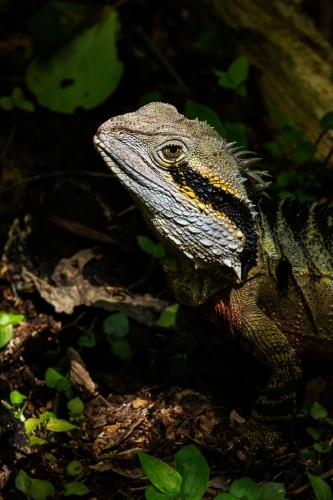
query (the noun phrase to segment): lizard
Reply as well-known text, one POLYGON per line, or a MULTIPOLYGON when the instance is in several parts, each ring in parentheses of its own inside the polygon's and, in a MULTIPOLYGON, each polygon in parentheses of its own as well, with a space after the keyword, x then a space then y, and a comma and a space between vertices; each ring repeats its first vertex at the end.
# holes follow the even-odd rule
POLYGON ((263 179, 269 173, 248 168, 259 158, 243 158, 249 152, 225 140, 206 122, 186 119, 173 105, 155 102, 142 107, 135 112, 113 117, 100 126, 94 140, 95 147, 109 168, 129 192, 152 230, 165 249, 164 271, 173 294, 180 303, 200 312, 216 331, 239 343, 253 356, 271 369, 271 375, 244 426, 242 436, 230 449, 234 449, 239 442, 248 446, 254 456, 261 449, 269 456, 273 456, 276 443, 287 423, 291 421, 297 390, 302 374, 302 362, 327 362, 333 358, 333 209, 324 205, 277 198, 268 199, 264 196, 269 183, 263 179))

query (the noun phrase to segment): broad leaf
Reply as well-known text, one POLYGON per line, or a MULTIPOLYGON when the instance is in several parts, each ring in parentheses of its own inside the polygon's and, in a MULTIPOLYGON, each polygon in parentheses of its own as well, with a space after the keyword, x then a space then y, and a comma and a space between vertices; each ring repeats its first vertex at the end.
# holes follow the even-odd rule
POLYGON ((317 500, 332 500, 332 492, 330 487, 324 480, 309 473, 307 473, 308 478, 310 481, 315 493, 316 497, 317 500))
POLYGON ((195 445, 189 445, 184 447, 176 453, 175 458, 176 470, 183 479, 180 488, 180 494, 187 495, 192 500, 200 500, 204 494, 207 486, 209 474, 209 469, 206 460, 196 447, 195 445))
POLYGON ((182 479, 180 475, 177 471, 161 460, 154 457, 143 452, 139 451, 138 454, 142 467, 145 473, 154 486, 163 493, 170 495, 176 495, 180 490, 182 479))

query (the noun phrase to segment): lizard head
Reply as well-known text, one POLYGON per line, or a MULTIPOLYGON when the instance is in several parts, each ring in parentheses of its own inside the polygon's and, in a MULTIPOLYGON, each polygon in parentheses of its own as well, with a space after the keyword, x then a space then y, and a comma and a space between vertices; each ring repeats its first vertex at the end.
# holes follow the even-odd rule
POLYGON ((174 251, 193 262, 195 267, 207 267, 218 263, 234 270, 238 278, 245 277, 248 271, 255 263, 257 251, 256 244, 255 220, 256 214, 254 205, 248 197, 265 184, 258 173, 251 176, 245 165, 252 160, 241 160, 233 144, 228 144, 205 122, 186 119, 172 105, 161 103, 151 103, 134 112, 112 118, 100 126, 94 140, 94 145, 113 173, 131 194, 151 227, 166 248, 174 251))

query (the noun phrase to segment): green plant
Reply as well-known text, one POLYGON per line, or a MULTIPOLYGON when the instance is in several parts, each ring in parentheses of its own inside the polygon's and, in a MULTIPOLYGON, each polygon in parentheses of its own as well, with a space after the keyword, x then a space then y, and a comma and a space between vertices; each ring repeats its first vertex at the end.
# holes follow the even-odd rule
POLYGON ((106 335, 108 341, 110 345, 112 352, 121 359, 128 362, 130 361, 133 353, 129 344, 128 340, 124 337, 128 334, 129 330, 129 321, 126 315, 122 312, 118 312, 110 315, 106 318, 103 324, 103 330, 106 335))
POLYGON ((47 500, 54 497, 55 493, 55 490, 53 486, 49 481, 37 479, 32 478, 26 474, 23 470, 20 470, 17 475, 15 479, 15 484, 17 489, 25 494, 28 499, 39 500, 47 500))
POLYGON ((67 432, 79 427, 66 420, 62 419, 58 419, 54 413, 50 412, 45 412, 36 417, 29 418, 25 422, 25 430, 31 446, 36 444, 41 445, 46 443, 47 441, 33 434, 37 427, 41 426, 48 431, 57 432, 67 432))
POLYGON ((22 394, 18 391, 15 390, 10 393, 10 398, 11 404, 5 401, 2 401, 2 403, 8 411, 9 409, 13 415, 13 416, 23 422, 25 418, 23 414, 24 411, 26 406, 26 402, 24 401, 28 398, 26 396, 22 394))
POLYGON ((246 87, 245 83, 248 77, 248 67, 246 59, 247 57, 243 56, 236 59, 231 63, 226 72, 217 70, 214 71, 215 75, 219 77, 218 84, 223 87, 227 88, 232 89, 238 94, 242 96, 247 96, 246 87))
POLYGON ((189 445, 177 452, 175 456, 175 468, 171 467, 163 461, 142 452, 138 452, 139 457, 143 470, 154 486, 148 487, 145 492, 145 496, 147 500, 161 500, 182 499, 200 500, 205 492, 208 480, 208 466, 205 459, 194 445, 189 445))
POLYGON ((317 500, 332 500, 333 497, 332 492, 330 487, 324 480, 309 473, 307 473, 307 476, 310 481, 314 491, 317 500))
POLYGON ((69 410, 69 415, 70 421, 80 421, 84 419, 83 411, 84 409, 84 404, 82 400, 78 397, 72 399, 67 403, 67 407, 69 410))
POLYGON ((329 453, 332 451, 332 446, 326 443, 319 442, 325 430, 325 424, 333 425, 333 419, 329 418, 326 408, 317 402, 314 402, 312 405, 303 407, 297 417, 298 421, 304 419, 312 424, 306 428, 308 433, 314 440, 313 446, 313 450, 305 449, 300 450, 300 457, 307 463, 308 469, 311 473, 316 476, 320 475, 323 471, 321 463, 321 455, 329 453))
POLYGON ((20 87, 15 87, 12 92, 10 96, 4 96, 0 97, 0 105, 3 109, 8 111, 13 109, 15 107, 22 109, 28 112, 34 112, 35 108, 33 102, 24 98, 23 93, 20 87))
POLYGON ((254 481, 246 477, 241 479, 240 479, 233 482, 228 493, 223 493, 216 496, 214 500, 281 500, 285 498, 286 491, 284 484, 280 483, 270 482, 258 486, 254 481))
POLYGON ((154 258, 162 258, 166 255, 165 254, 163 247, 161 243, 154 243, 150 238, 143 236, 137 236, 137 240, 138 244, 142 250, 143 250, 149 255, 154 258))
POLYGON ((13 336, 14 331, 12 326, 19 323, 24 319, 24 315, 18 315, 2 311, 0 311, 0 348, 4 347, 10 341, 13 336))

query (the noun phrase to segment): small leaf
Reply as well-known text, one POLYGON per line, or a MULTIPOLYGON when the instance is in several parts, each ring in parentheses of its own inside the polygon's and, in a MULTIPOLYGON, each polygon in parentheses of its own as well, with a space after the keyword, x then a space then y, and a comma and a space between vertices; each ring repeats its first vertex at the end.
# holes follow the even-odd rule
POLYGON ((172 500, 176 497, 173 495, 171 495, 163 493, 159 491, 154 487, 148 487, 145 491, 145 496, 146 500, 172 500))
POLYGON ((31 435, 29 438, 29 442, 30 446, 38 445, 42 445, 48 442, 46 440, 39 437, 35 435, 31 435))
POLYGON ((178 472, 163 461, 156 458, 143 452, 139 451, 138 456, 142 467, 145 473, 149 479, 157 489, 164 493, 171 495, 176 495, 180 490, 182 479, 178 472))
POLYGON ((316 153, 316 149, 315 145, 310 142, 311 141, 304 140, 299 142, 299 143, 294 150, 292 154, 293 161, 297 164, 295 165, 300 165, 308 161, 313 159, 316 153))
POLYGON ((0 312, 0 325, 6 325, 10 324, 14 325, 19 323, 24 319, 24 315, 19 315, 11 313, 5 312, 0 312))
POLYGON ((163 245, 161 243, 157 243, 159 244, 156 244, 154 250, 154 255, 152 255, 156 258, 161 258, 165 257, 165 251, 163 245))
POLYGON ((75 425, 65 420, 61 419, 51 419, 47 422, 46 427, 46 429, 50 431, 57 432, 66 432, 78 427, 75 425))
POLYGON ((311 462, 315 463, 317 460, 317 455, 315 451, 313 450, 309 450, 303 449, 301 450, 300 451, 300 457, 309 462, 311 462))
POLYGON ((24 98, 22 90, 18 87, 16 86, 13 90, 10 97, 11 97, 12 102, 16 105, 22 101, 23 101, 24 98))
POLYGON ((30 437, 32 433, 41 422, 42 422, 41 419, 37 418, 29 418, 24 422, 25 430, 27 437, 30 437))
POLYGON ((70 380, 69 379, 65 377, 61 377, 56 381, 56 385, 55 387, 59 392, 62 391, 66 391, 70 388, 72 384, 70 380))
POLYGON ((303 135, 301 131, 293 129, 294 128, 289 127, 285 127, 281 129, 280 133, 280 137, 286 142, 295 142, 301 140, 303 135))
POLYGON ((311 416, 315 419, 323 419, 327 417, 328 413, 325 407, 324 407, 320 404, 318 402, 314 402, 311 406, 309 412, 311 416))
POLYGON ((55 492, 55 490, 53 486, 49 481, 37 479, 31 479, 32 482, 30 490, 30 494, 33 500, 49 500, 50 498, 54 498, 55 492))
POLYGON ((32 481, 30 477, 22 470, 20 470, 16 476, 15 481, 15 485, 17 489, 27 495, 30 494, 31 485, 32 481))
POLYGON ((137 240, 138 244, 142 250, 143 250, 149 255, 156 258, 161 258, 165 256, 165 254, 163 246, 159 243, 155 244, 150 238, 143 236, 137 236, 137 240))
POLYGON ((231 81, 235 83, 237 87, 240 83, 244 83, 248 76, 248 67, 245 55, 234 60, 229 67, 227 71, 227 74, 231 81))
POLYGON ((218 77, 219 75, 218 85, 220 85, 222 87, 231 89, 235 89, 237 85, 230 77, 228 74, 228 73, 221 71, 216 71, 214 72, 218 77))
POLYGON ((242 498, 244 500, 259 500, 261 492, 259 486, 253 481, 249 478, 243 478, 233 482, 230 488, 230 492, 238 498, 242 498))
POLYGON ((2 96, 0 99, 0 104, 1 108, 5 110, 6 111, 12 110, 14 106, 13 105, 11 98, 8 96, 2 96))
POLYGON ((284 484, 282 483, 273 482, 269 482, 259 486, 260 490, 260 500, 280 500, 284 499, 286 494, 286 490, 284 484))
POLYGON ((1 348, 8 344, 12 338, 14 333, 13 328, 14 327, 10 324, 6 325, 7 326, 0 325, 0 348, 1 348))
POLYGON ((330 423, 328 424, 333 425, 333 419, 329 418, 325 418, 325 422, 330 423))
POLYGON ((274 158, 280 158, 283 154, 284 150, 282 146, 282 145, 275 141, 271 141, 267 143, 264 143, 263 145, 271 154, 274 158))
POLYGON ((48 387, 55 388, 58 380, 62 379, 64 377, 58 371, 52 368, 48 368, 45 374, 45 378, 46 386, 48 387))
POLYGON ((95 333, 91 332, 87 332, 87 333, 79 337, 78 341, 76 342, 81 346, 83 346, 89 348, 95 347, 97 342, 95 333))
POLYGON ((324 428, 322 427, 316 428, 312 427, 308 427, 307 430, 307 431, 311 437, 316 440, 319 440, 324 431, 324 428))
POLYGON ((76 415, 80 415, 83 412, 84 408, 84 404, 82 400, 78 397, 75 398, 71 400, 67 403, 67 407, 72 413, 76 415))
POLYGON ((167 328, 174 327, 176 324, 176 320, 180 305, 181 304, 177 303, 166 308, 158 319, 156 323, 157 326, 165 327, 167 328))
POLYGON ((207 487, 209 472, 207 461, 199 451, 195 445, 189 445, 184 447, 176 453, 175 458, 176 469, 182 479, 182 482, 180 488, 180 496, 182 495, 193 500, 200 500, 204 494, 207 487))
POLYGON ((129 362, 130 362, 131 359, 133 354, 132 350, 127 339, 123 338, 118 338, 120 339, 109 337, 109 342, 112 352, 118 357, 124 361, 129 362))
POLYGON ((319 443, 314 443, 313 447, 317 452, 322 453, 328 453, 332 451, 332 446, 328 445, 330 444, 325 444, 323 445, 319 443))
POLYGON ((29 100, 23 99, 25 100, 23 100, 16 104, 16 108, 17 107, 24 110, 25 111, 29 112, 33 112, 35 111, 35 107, 33 102, 29 100))
POLYGON ((106 318, 103 324, 103 330, 106 335, 118 339, 126 336, 129 331, 129 321, 126 315, 122 312, 118 312, 110 315, 106 318))
POLYGON ((321 118, 319 122, 320 127, 324 129, 324 130, 333 129, 333 111, 330 111, 321 118))
POLYGON ((290 127, 294 127, 294 120, 283 112, 273 110, 272 112, 271 110, 271 115, 275 117, 278 120, 284 125, 290 127))
POLYGON ((54 455, 50 453, 46 453, 45 456, 45 457, 47 460, 56 462, 57 460, 57 459, 54 455))
POLYGON ((20 391, 15 390, 10 393, 10 399, 12 404, 15 405, 20 405, 26 398, 27 400, 27 396, 24 395, 19 392, 20 391))
POLYGON ((224 126, 217 114, 210 107, 197 103, 193 101, 189 100, 186 104, 185 109, 185 116, 189 119, 194 119, 198 118, 201 121, 207 121, 208 124, 213 127, 220 136, 225 138, 226 134, 226 131, 224 126))
POLYGON ((82 473, 84 467, 83 467, 82 463, 76 460, 74 460, 68 464, 66 468, 67 474, 71 475, 72 476, 77 476, 82 473))
POLYGON ((64 485, 65 491, 64 496, 66 497, 72 495, 82 496, 90 492, 90 491, 84 483, 80 482, 73 482, 64 485))
POLYGON ((320 478, 312 475, 313 474, 307 473, 308 478, 310 481, 315 493, 316 497, 317 500, 332 500, 332 492, 329 485, 324 481, 320 478))

